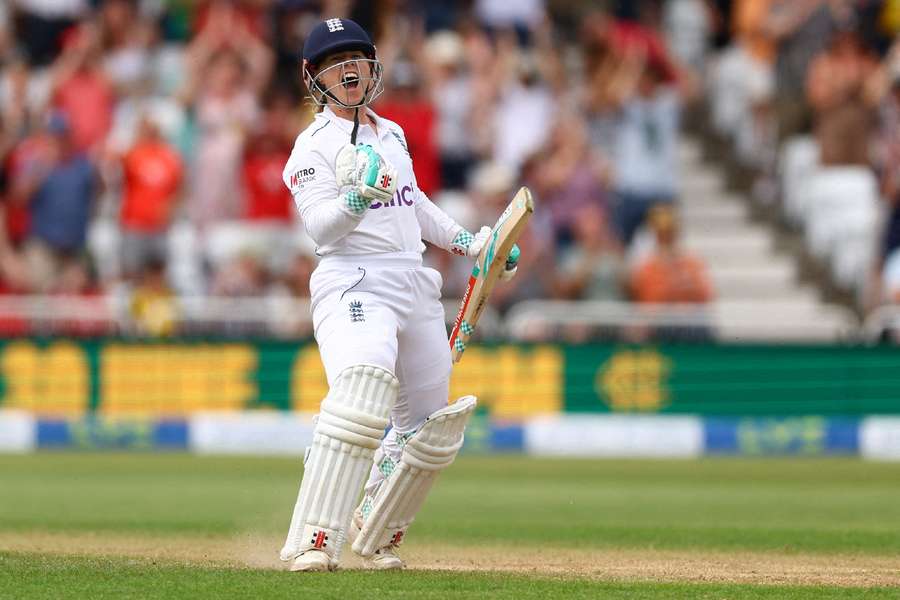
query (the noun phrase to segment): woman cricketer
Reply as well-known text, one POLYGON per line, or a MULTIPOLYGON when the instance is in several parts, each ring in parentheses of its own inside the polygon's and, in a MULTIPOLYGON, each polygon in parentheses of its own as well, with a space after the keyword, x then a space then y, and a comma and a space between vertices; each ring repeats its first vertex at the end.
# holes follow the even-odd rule
MULTIPOLYGON (((462 443, 465 426, 476 400, 469 395, 448 406, 451 358, 441 298, 442 279, 438 271, 422 266, 423 240, 461 256, 476 257, 491 233, 487 226, 473 236, 437 207, 419 190, 402 128, 367 108, 383 90, 382 68, 369 35, 353 20, 333 18, 316 25, 303 47, 302 75, 313 101, 321 108, 313 123, 299 135, 283 176, 321 260, 309 281, 314 331, 330 388, 316 419, 312 445, 306 452, 304 472, 287 539, 280 555, 296 571, 326 571, 338 568, 342 545, 347 540, 369 568, 398 569, 405 565, 395 552, 438 473, 452 462, 462 443)), ((517 267, 510 262, 502 278, 511 279, 517 267)))

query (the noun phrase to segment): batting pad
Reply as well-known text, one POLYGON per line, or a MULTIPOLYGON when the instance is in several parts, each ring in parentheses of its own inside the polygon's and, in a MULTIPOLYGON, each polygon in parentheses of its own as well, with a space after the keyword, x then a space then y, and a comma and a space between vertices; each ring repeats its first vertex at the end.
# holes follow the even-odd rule
POLYGON ((346 369, 339 375, 322 404, 313 434, 313 441, 306 458, 304 473, 286 542, 280 554, 281 560, 289 561, 308 549, 319 549, 327 553, 335 565, 338 561, 340 549, 353 508, 371 466, 374 452, 379 446, 388 422, 388 417, 398 395, 398 382, 392 373, 376 366, 358 365, 346 369))
POLYGON ((391 474, 378 489, 372 507, 352 548, 354 552, 364 557, 370 557, 379 549, 389 544, 400 545, 406 531, 421 507, 438 473, 453 462, 464 441, 464 429, 476 405, 476 397, 465 396, 448 406, 430 415, 425 422, 404 445, 400 461, 391 474))

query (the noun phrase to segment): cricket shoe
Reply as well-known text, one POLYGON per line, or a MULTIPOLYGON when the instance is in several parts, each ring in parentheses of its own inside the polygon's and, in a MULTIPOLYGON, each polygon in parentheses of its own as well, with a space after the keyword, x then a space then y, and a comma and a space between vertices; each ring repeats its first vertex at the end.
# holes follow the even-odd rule
MULTIPOLYGON (((396 552, 398 546, 394 544, 389 544, 377 550, 372 556, 367 558, 361 556, 364 568, 372 570, 400 570, 405 568, 405 563, 396 552)), ((355 512, 349 528, 348 535, 349 542, 352 546, 361 531, 363 520, 361 513, 358 508, 355 512)))
POLYGON ((332 570, 330 557, 324 551, 315 549, 305 551, 295 558, 290 567, 290 571, 295 572, 325 572, 332 570))

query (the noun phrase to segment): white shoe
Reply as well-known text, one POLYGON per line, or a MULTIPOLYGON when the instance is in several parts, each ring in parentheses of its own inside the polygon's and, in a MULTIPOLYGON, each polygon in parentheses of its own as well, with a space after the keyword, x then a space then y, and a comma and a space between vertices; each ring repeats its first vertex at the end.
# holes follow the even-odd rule
POLYGON ((304 552, 295 558, 290 567, 290 571, 295 572, 325 572, 332 570, 330 557, 323 551, 315 549, 311 549, 304 552))
MULTIPOLYGON (((374 570, 402 570, 406 565, 396 552, 398 546, 394 544, 388 544, 375 552, 372 556, 367 558, 362 557, 362 560, 364 568, 374 570)), ((351 547, 362 530, 362 515, 358 508, 355 512, 348 531, 348 539, 351 547)))

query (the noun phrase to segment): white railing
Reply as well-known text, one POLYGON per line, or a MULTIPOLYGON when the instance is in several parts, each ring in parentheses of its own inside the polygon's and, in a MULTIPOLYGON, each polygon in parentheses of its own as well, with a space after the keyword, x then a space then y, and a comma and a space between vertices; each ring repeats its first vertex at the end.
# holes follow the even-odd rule
POLYGON ((878 308, 868 315, 864 321, 862 326, 861 335, 864 340, 871 343, 881 341, 885 335, 889 335, 892 341, 896 341, 900 340, 900 306, 896 305, 887 305, 878 308))
MULTIPOLYGON (((494 307, 487 307, 475 335, 483 339, 542 340, 607 337, 632 339, 636 336, 697 337, 727 341, 836 341, 877 340, 888 328, 900 329, 900 307, 886 307, 874 312, 863 326, 852 312, 842 307, 774 301, 719 301, 706 306, 686 305, 639 305, 625 302, 536 300, 518 303, 502 318, 494 307)), ((224 297, 200 296, 173 298, 173 309, 179 332, 187 334, 219 333, 293 337, 311 335, 310 300, 285 297, 224 297)), ((0 334, 15 332, 51 334, 132 334, 140 331, 131 315, 130 298, 126 294, 90 297, 54 296, 0 296, 0 334)), ((459 303, 456 299, 444 299, 446 322, 452 325, 459 303)))
POLYGON ((706 305, 642 305, 631 303, 599 301, 526 301, 512 307, 506 317, 507 334, 514 339, 525 340, 557 337, 561 335, 590 335, 590 327, 601 333, 618 333, 640 338, 656 331, 675 337, 705 337, 730 341, 830 341, 853 340, 858 337, 859 321, 850 310, 835 306, 801 305, 779 301, 721 301, 706 305))

